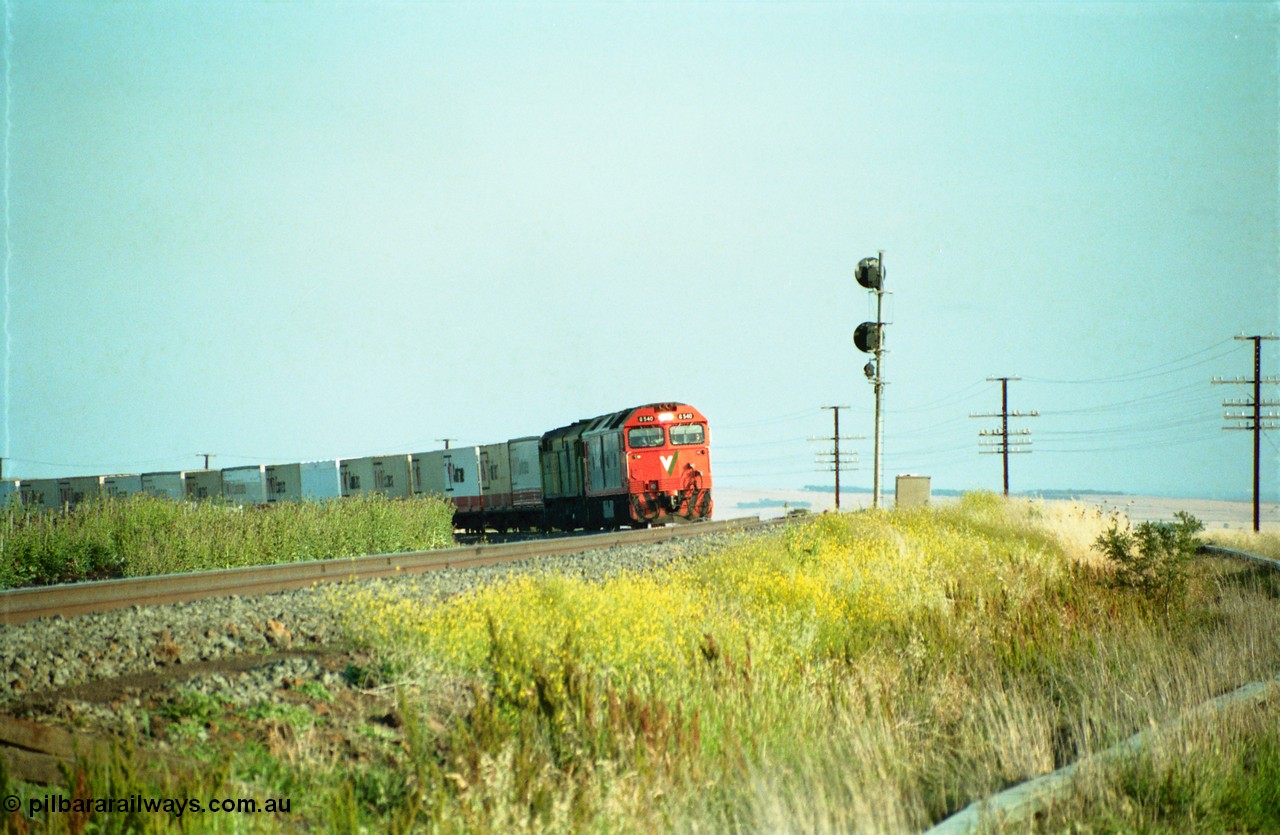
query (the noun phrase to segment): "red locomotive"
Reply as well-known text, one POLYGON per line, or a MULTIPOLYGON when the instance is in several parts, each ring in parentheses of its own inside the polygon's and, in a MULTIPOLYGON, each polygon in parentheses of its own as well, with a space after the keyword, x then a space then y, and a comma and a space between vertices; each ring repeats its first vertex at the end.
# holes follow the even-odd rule
POLYGON ((634 527, 711 518, 712 509, 708 422, 698 410, 683 403, 660 403, 636 407, 584 420, 544 433, 539 445, 546 524, 559 529, 634 527))

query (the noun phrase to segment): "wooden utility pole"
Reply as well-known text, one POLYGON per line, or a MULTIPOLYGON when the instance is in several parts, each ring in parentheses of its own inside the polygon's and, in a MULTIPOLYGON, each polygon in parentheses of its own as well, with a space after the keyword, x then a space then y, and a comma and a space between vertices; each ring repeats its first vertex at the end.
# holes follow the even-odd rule
POLYGON ((995 430, 980 430, 979 437, 980 454, 1001 454, 1003 459, 1003 495, 1009 496, 1009 461, 1008 457, 1011 452, 1020 453, 1029 453, 1030 439, 1030 430, 1024 429, 1010 431, 1008 418, 1036 417, 1040 415, 1037 411, 1021 412, 1010 412, 1008 406, 1008 384, 1010 380, 1017 381, 1021 379, 1017 377, 987 377, 988 381, 1001 381, 1001 412, 996 414, 971 414, 970 418, 1000 418, 1001 422, 1000 428, 995 430), (984 442, 984 438, 999 439, 984 442))
POLYGON ((446 450, 450 449, 450 442, 459 440, 455 438, 443 438, 434 440, 444 443, 444 449, 446 450))
POLYGON ((1280 407, 1280 400, 1263 401, 1260 386, 1280 384, 1280 377, 1263 378, 1261 368, 1261 341, 1273 341, 1280 338, 1274 335, 1239 335, 1234 339, 1254 342, 1254 371, 1252 379, 1239 378, 1231 379, 1214 378, 1211 382, 1215 384, 1238 384, 1253 385, 1253 400, 1224 400, 1223 405, 1226 409, 1243 407, 1251 410, 1237 413, 1225 412, 1225 419, 1229 421, 1241 421, 1239 425, 1226 425, 1224 430, 1251 430, 1253 434, 1253 531, 1260 532, 1260 491, 1261 431, 1280 428, 1280 413, 1272 412, 1263 413, 1261 409, 1280 407))
POLYGON ((196 453, 197 457, 203 457, 204 461, 203 468, 207 470, 209 467, 211 458, 216 456, 216 454, 210 453, 196 453))
POLYGON ((831 453, 822 453, 818 455, 831 455, 830 459, 820 459, 815 463, 824 464, 830 464, 830 470, 835 472, 835 510, 840 511, 840 474, 846 463, 856 464, 856 458, 851 460, 840 453, 840 441, 861 439, 852 436, 842 437, 839 430, 839 410, 851 408, 845 404, 840 406, 823 406, 822 409, 829 409, 833 411, 834 424, 833 435, 828 438, 809 437, 810 441, 831 441, 833 445, 831 453))

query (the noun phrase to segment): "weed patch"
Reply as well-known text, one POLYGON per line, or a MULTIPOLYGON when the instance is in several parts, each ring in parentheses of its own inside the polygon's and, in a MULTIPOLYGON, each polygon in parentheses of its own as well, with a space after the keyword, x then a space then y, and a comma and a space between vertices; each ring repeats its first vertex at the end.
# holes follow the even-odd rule
POLYGON ((997 789, 1072 762, 1278 662, 1280 638, 1229 634, 1246 615, 1235 601, 1258 598, 1257 584, 1232 587, 1231 575, 1181 561, 1178 594, 1167 594, 1168 574, 1149 585, 1113 583, 1114 570, 1088 548, 1117 520, 1094 513, 1011 502, 983 493, 941 510, 813 516, 772 535, 749 536, 695 564, 590 583, 562 576, 523 576, 426 607, 385 587, 335 588, 331 593, 354 637, 410 670, 430 670, 471 681, 470 709, 443 717, 429 767, 431 821, 455 821, 459 830, 527 829, 633 831, 676 828, 709 830, 920 828, 997 789), (1209 652, 1222 653, 1212 666, 1197 661, 1209 652), (813 793, 814 802, 795 802, 800 791, 813 793))

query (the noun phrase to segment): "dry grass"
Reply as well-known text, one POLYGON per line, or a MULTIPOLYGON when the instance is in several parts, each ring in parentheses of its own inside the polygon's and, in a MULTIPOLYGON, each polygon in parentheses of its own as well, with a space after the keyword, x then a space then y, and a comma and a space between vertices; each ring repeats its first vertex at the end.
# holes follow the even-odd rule
MULTIPOLYGON (((307 771, 307 746, 288 747, 293 795, 333 796, 333 805, 307 813, 335 828, 443 832, 898 832, 923 829, 978 799, 1106 749, 1144 729, 1162 726, 1214 696, 1280 673, 1280 583, 1263 569, 1233 561, 1201 560, 1191 566, 1187 592, 1169 611, 1138 591, 1119 587, 1091 543, 1116 520, 1090 509, 1003 500, 983 493, 933 511, 826 515, 772 534, 747 536, 698 565, 589 583, 560 576, 518 580, 445 601, 412 601, 390 591, 334 593, 353 633, 387 668, 408 671, 400 682, 405 727, 396 740, 403 767, 386 778, 399 789, 389 796, 323 762, 307 771), (455 697, 439 698, 443 680, 455 697)), ((1042 823, 1050 831, 1180 830, 1208 820, 1214 830, 1280 828, 1265 811, 1280 772, 1276 724, 1236 713, 1199 719, 1140 759, 1092 770, 1042 823)))
POLYGON ((1280 533, 1266 532, 1256 533, 1249 531, 1215 531, 1204 534, 1204 540, 1220 546, 1243 551, 1276 560, 1280 560, 1280 533))
POLYGON ((439 831, 493 831, 513 826, 561 831, 899 831, 926 826, 980 797, 1088 755, 1280 666, 1280 616, 1265 582, 1244 568, 1205 562, 1193 569, 1188 594, 1169 616, 1142 595, 1112 586, 1110 569, 1091 544, 1120 517, 1062 503, 1007 502, 983 493, 937 511, 821 516, 772 536, 748 538, 696 567, 593 584, 562 578, 522 579, 426 611, 400 599, 347 599, 356 632, 397 646, 416 663, 474 677, 477 706, 450 718, 436 745, 447 754, 430 808, 439 831))

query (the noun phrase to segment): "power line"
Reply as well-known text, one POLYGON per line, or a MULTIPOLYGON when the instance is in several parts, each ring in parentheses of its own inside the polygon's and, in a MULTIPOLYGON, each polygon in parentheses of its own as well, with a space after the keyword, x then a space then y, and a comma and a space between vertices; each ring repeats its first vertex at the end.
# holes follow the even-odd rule
POLYGON ((1027 377, 1026 381, 1051 384, 1092 384, 1128 382, 1175 373, 1199 366, 1229 355, 1230 351, 1225 352, 1185 366, 1164 371, 1158 370, 1173 366, 1213 350, 1232 341, 1227 338, 1186 356, 1148 368, 1113 376, 1088 379, 1068 380, 1059 380, 1047 378, 1027 377))
POLYGON ((1207 412, 1199 415, 1177 417, 1162 423, 1123 424, 1116 426, 1075 430, 1042 430, 1043 436, 1060 439, 1096 437, 1110 435, 1125 435, 1137 432, 1147 433, 1164 432, 1192 427, 1204 427, 1217 420, 1217 415, 1207 412))
POLYGON ((718 423, 716 426, 717 431, 723 431, 727 429, 752 428, 753 427, 798 421, 798 419, 812 416, 811 409, 806 411, 780 415, 765 419, 741 423, 718 423))
POLYGON ((961 415, 957 417, 937 421, 911 429, 899 429, 893 434, 896 440, 921 437, 934 438, 942 434, 939 430, 968 424, 965 416, 961 415))
POLYGON ((775 440, 741 444, 724 444, 716 442, 716 450, 754 448, 765 446, 778 446, 784 444, 792 444, 805 441, 807 438, 799 437, 794 438, 787 438, 775 440))
POLYGON ((813 470, 803 469, 801 470, 790 470, 780 471, 776 470, 768 471, 744 472, 736 472, 726 475, 722 473, 716 476, 718 478, 726 477, 739 479, 746 478, 757 478, 787 476, 800 475, 811 475, 813 470))
POLYGON ((981 386, 987 381, 977 381, 964 388, 936 400, 921 404, 885 410, 888 413, 896 415, 920 411, 942 405, 973 399, 976 394, 968 394, 981 386))
MULTIPOLYGON (((1138 404, 1152 404, 1156 402, 1168 400, 1182 400, 1179 396, 1194 391, 1201 391, 1202 382, 1193 382, 1176 388, 1132 399, 1107 403, 1094 406, 1068 409, 1043 410, 1044 416, 1053 416, 1090 413, 1113 410, 1123 410, 1138 404)), ((1195 402, 1193 399, 1184 402, 1195 402)))

